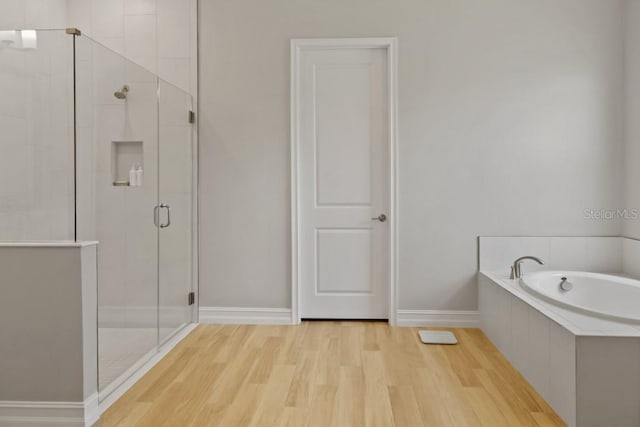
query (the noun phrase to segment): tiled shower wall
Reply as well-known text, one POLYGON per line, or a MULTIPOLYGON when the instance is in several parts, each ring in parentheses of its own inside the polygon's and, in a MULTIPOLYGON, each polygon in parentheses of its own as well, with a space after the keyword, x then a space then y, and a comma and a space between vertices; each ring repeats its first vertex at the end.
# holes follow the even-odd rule
POLYGON ((80 28, 84 33, 136 63, 157 74, 162 78, 195 96, 197 92, 197 0, 0 0, 0 29, 59 29, 72 26, 80 28))
MULTIPOLYGON (((3 46, 0 57, 0 122, 0 183, 0 240, 67 240, 73 238, 73 200, 72 176, 64 173, 72 167, 71 146, 64 144, 71 136, 71 63, 71 49, 68 40, 58 34, 50 33, 41 35, 39 42, 40 49, 33 51, 14 49, 3 46)), ((0 29, 45 28, 64 27, 66 20, 66 0, 0 0, 0 29)))
MULTIPOLYGON (((72 50, 71 38, 61 31, 43 31, 36 35, 38 49, 23 49, 1 44, 0 49, 0 154, 0 241, 47 240, 73 240, 73 121, 72 50)), ((10 31, 2 34, 2 39, 13 40, 19 46, 24 33, 10 31)))
POLYGON ((65 28, 67 21, 67 0, 0 0, 0 30, 27 29, 56 29, 65 28))
MULTIPOLYGON (((73 217, 72 104, 72 52, 69 38, 41 35, 38 41, 39 50, 23 52, 5 49, 0 60, 0 88, 10 95, 0 100, 0 124, 3 130, 0 141, 0 174, 2 182, 12 184, 0 186, 0 240, 73 240, 73 217)), ((197 0, 0 0, 0 30, 29 29, 60 29, 71 26, 80 28, 85 34, 195 96, 197 92, 196 28, 197 20, 197 0)), ((107 88, 109 94, 115 90, 116 86, 107 88)))
POLYGON ((76 27, 97 41, 123 55, 130 60, 157 74, 163 79, 179 87, 195 96, 197 84, 196 62, 197 18, 197 0, 67 0, 68 18, 68 26, 76 27))

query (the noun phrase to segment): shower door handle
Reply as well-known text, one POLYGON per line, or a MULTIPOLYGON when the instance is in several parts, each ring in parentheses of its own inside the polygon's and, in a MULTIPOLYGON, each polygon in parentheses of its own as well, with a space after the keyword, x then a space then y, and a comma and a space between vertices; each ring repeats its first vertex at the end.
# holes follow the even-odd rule
POLYGON ((170 205, 162 203, 159 207, 162 208, 166 208, 167 210, 167 223, 165 224, 160 224, 160 228, 165 228, 170 226, 171 224, 171 214, 170 205))

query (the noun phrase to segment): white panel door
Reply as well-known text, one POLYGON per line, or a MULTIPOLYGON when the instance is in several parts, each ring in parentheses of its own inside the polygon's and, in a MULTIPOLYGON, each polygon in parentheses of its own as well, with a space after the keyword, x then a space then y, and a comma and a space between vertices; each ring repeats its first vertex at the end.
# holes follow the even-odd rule
POLYGON ((388 221, 373 219, 389 213, 389 154, 387 50, 383 48, 324 48, 316 46, 301 50, 299 60, 299 129, 298 152, 300 259, 300 317, 305 318, 387 318, 389 302, 389 236, 388 221))

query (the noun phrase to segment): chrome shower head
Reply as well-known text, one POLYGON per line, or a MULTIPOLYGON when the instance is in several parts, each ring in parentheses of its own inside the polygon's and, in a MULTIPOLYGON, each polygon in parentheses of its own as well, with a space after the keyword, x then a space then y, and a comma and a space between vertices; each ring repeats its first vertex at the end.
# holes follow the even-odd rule
POLYGON ((127 95, 126 95, 129 91, 129 86, 127 85, 123 85, 121 89, 115 92, 114 91, 114 96, 118 99, 126 99, 127 95))

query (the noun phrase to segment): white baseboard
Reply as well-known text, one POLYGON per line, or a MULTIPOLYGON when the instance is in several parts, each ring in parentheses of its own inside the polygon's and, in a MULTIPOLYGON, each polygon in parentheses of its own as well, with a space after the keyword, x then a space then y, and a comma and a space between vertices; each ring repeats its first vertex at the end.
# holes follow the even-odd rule
POLYGON ((422 326, 445 327, 479 327, 479 311, 459 311, 437 310, 397 310, 397 326, 422 326))
POLYGON ((84 403, 84 417, 86 426, 92 426, 99 420, 101 413, 99 406, 99 394, 96 392, 91 395, 84 403))
POLYGON ((223 307, 200 307, 199 312, 199 323, 222 324, 276 324, 280 325, 287 324, 292 324, 291 309, 267 308, 245 308, 223 307))
POLYGON ((4 427, 30 427, 55 426, 77 426, 88 427, 93 425, 99 419, 98 394, 94 393, 83 402, 53 402, 31 401, 0 401, 0 425, 4 427))
MULTIPOLYGON (((220 324, 270 324, 287 325, 294 324, 291 317, 291 309, 259 308, 217 307, 199 307, 199 323, 220 324)), ((479 315, 478 311, 418 310, 397 310, 397 326, 431 326, 454 327, 479 327, 479 315)))
POLYGON ((170 352, 178 343, 192 332, 198 325, 194 323, 186 326, 161 346, 158 352, 145 362, 135 366, 133 372, 126 371, 127 376, 125 380, 124 374, 113 383, 117 383, 124 379, 118 386, 107 391, 108 395, 104 393, 103 399, 99 404, 99 412, 102 413, 106 410, 128 390, 143 376, 170 352))

